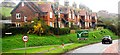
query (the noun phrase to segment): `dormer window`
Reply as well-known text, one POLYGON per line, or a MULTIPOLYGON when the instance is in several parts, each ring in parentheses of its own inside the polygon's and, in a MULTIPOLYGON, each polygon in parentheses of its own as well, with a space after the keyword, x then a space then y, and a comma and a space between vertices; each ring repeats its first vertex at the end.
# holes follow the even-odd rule
POLYGON ((20 13, 16 13, 16 19, 21 19, 21 14, 20 13))

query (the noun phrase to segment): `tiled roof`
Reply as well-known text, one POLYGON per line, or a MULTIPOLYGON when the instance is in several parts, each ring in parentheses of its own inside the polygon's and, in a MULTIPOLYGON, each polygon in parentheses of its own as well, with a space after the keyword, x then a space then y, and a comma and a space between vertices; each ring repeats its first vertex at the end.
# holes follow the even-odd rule
MULTIPOLYGON (((40 12, 38 13, 45 12, 49 12, 51 9, 51 4, 49 3, 44 3, 40 4, 37 2, 24 2, 24 4, 25 4, 34 12, 40 12)), ((15 8, 19 8, 17 7, 23 2, 20 2, 13 10, 11 13, 15 10, 17 9, 15 8)))
POLYGON ((49 12, 51 9, 51 4, 49 3, 41 3, 41 4, 38 2, 28 2, 31 7, 32 5, 33 9, 35 9, 37 12, 41 12, 39 11, 44 12, 49 12))
POLYGON ((51 11, 52 7, 51 9, 51 4, 46 3, 44 4, 38 4, 39 9, 43 12, 47 12, 51 11))
POLYGON ((34 7, 32 8, 36 10, 36 12, 40 12, 40 11, 37 6, 37 3, 36 2, 32 3, 34 2, 28 2, 30 6, 34 7))
POLYGON ((70 9, 71 8, 65 7, 59 7, 60 14, 61 13, 68 14, 70 9))

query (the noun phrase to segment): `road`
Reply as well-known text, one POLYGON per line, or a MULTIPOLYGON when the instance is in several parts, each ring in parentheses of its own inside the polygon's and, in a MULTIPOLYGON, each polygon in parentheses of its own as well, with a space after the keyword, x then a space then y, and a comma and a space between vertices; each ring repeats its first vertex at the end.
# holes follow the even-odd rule
MULTIPOLYGON (((86 46, 78 48, 78 49, 73 50, 69 52, 66 53, 70 53, 73 55, 73 53, 101 53, 104 55, 103 53, 114 53, 118 53, 118 40, 114 40, 112 44, 105 44, 99 43, 86 46)), ((78 54, 74 54, 76 55, 78 54)), ((116 54, 112 54, 114 55, 116 54)), ((66 55, 66 54, 65 53, 65 55, 66 55)), ((69 54, 69 55, 70 55, 71 54, 69 54)), ((84 54, 82 54, 82 55, 83 55, 84 54)), ((89 54, 87 54, 87 55, 88 55, 89 54)), ((96 55, 97 54, 95 54, 95 55, 96 55)), ((100 54, 100 55, 101 55, 102 54, 100 54)), ((105 55, 106 55, 107 54, 105 54, 105 55)))

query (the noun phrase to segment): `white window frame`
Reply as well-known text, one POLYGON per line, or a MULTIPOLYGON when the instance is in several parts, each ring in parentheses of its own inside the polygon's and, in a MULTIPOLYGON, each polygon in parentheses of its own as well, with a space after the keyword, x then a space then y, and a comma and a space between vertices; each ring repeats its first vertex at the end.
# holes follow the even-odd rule
POLYGON ((59 29, 61 26, 60 21, 59 23, 58 21, 59 29))
POLYGON ((16 27, 20 27, 20 23, 18 23, 17 22, 16 27))
POLYGON ((50 18, 52 18, 52 12, 50 12, 50 18))
POLYGON ((89 22, 87 22, 87 26, 89 27, 89 22))
POLYGON ((74 14, 71 15, 73 15, 73 19, 75 19, 74 14))
POLYGON ((51 22, 50 21, 50 26, 53 27, 53 23, 51 22))
POLYGON ((21 19, 21 14, 20 13, 16 13, 16 19, 21 19))
POLYGON ((71 22, 69 22, 69 27, 71 27, 71 22))
POLYGON ((80 25, 80 22, 77 22, 77 25, 80 25))
POLYGON ((27 22, 27 16, 24 16, 24 22, 27 22))
POLYGON ((58 17, 60 18, 60 13, 58 13, 59 16, 58 17))
POLYGON ((89 27, 89 22, 85 22, 85 26, 88 27, 89 27))
POLYGON ((71 13, 69 13, 69 18, 71 18, 71 13))

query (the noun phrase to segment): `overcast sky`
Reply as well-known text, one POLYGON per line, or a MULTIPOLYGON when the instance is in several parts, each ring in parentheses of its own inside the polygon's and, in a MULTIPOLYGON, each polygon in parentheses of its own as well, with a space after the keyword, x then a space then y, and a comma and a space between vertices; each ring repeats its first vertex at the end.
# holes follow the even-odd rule
MULTIPOLYGON (((77 5, 82 4, 86 5, 88 7, 94 12, 98 12, 100 10, 106 10, 110 13, 118 13, 118 3, 120 0, 69 0, 71 6, 74 1, 75 3, 76 1, 77 5)), ((64 0, 59 0, 61 5, 63 5, 64 4, 64 0)), ((15 1, 17 0, 12 0, 17 3, 20 2, 19 1, 20 0, 15 1), (18 1, 18 2, 17 2, 17 1, 18 1)), ((47 1, 52 1, 53 2, 55 0, 49 0, 47 1)), ((2 1, 4 0, 0 0, 0 2, 2 1)))

